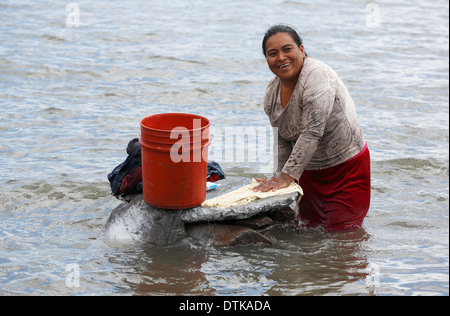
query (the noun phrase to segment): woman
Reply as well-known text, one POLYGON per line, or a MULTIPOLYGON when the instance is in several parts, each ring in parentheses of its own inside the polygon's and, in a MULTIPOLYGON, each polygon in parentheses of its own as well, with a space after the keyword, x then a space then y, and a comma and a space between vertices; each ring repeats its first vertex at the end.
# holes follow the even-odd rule
POLYGON ((273 176, 267 179, 258 179, 261 183, 253 190, 265 192, 286 187, 295 180, 304 189, 304 195, 299 204, 299 219, 306 225, 321 225, 330 230, 343 229, 361 226, 369 208, 370 202, 370 155, 361 129, 356 116, 355 105, 343 82, 329 66, 317 60, 307 56, 301 38, 293 28, 282 25, 272 26, 266 33, 262 45, 269 69, 276 75, 267 86, 264 102, 264 109, 277 133, 278 151, 275 155, 278 166, 273 176))

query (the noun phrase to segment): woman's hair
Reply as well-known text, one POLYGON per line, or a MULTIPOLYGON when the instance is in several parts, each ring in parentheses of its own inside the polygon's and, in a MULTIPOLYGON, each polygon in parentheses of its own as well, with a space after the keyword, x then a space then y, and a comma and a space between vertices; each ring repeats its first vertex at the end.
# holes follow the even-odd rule
MULTIPOLYGON (((266 44, 268 39, 272 36, 278 33, 288 33, 293 39, 299 48, 301 46, 303 42, 301 37, 300 37, 295 29, 289 26, 281 24, 278 25, 275 25, 269 28, 265 34, 262 44, 262 51, 264 56, 266 56, 266 44)), ((307 56, 306 51, 305 54, 307 56)))

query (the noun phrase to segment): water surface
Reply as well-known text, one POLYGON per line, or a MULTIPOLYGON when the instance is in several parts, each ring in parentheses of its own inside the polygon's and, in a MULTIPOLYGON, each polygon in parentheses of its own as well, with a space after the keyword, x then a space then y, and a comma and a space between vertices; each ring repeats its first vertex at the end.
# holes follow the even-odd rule
MULTIPOLYGON (((22 2, 2 0, 0 9, 0 295, 159 295, 185 294, 204 295, 448 295, 449 221, 449 124, 448 1, 379 1, 368 6, 365 1, 347 1, 343 4, 330 1, 191 1, 188 6, 184 1, 79 1, 79 28, 67 23, 66 3, 48 1, 22 2), (364 228, 355 232, 330 233, 317 229, 296 229, 280 228, 270 233, 274 246, 252 246, 221 249, 198 246, 188 240, 172 247, 160 248, 143 243, 110 241, 97 238, 110 213, 120 202, 111 196, 106 175, 126 157, 125 149, 129 140, 139 135, 139 119, 160 112, 191 112, 208 117, 217 132, 227 128, 263 128, 270 124, 262 108, 265 87, 272 76, 265 63, 260 46, 265 29, 279 22, 291 24, 301 32, 307 53, 331 65, 345 82, 357 105, 357 113, 372 154, 372 203, 364 228)), ((254 161, 234 161, 215 151, 211 157, 220 163, 228 176, 243 175, 250 177, 260 174, 260 165, 254 161)))

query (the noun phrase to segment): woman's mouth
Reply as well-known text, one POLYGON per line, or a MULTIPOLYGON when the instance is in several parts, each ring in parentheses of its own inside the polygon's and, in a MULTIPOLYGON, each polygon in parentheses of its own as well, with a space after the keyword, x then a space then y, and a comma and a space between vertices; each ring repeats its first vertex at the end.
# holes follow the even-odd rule
POLYGON ((289 63, 288 63, 283 64, 277 67, 280 69, 284 69, 290 66, 291 65, 290 61, 289 63))

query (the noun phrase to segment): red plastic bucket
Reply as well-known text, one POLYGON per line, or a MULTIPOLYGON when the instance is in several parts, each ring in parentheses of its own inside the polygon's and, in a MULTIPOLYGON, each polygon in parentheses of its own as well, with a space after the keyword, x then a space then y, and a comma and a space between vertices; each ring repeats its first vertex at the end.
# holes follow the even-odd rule
POLYGON ((143 118, 140 123, 141 131, 140 139, 142 159, 143 198, 151 206, 168 209, 184 209, 198 206, 206 199, 206 186, 208 151, 210 143, 209 120, 201 116, 184 113, 166 113, 153 115, 143 118))

